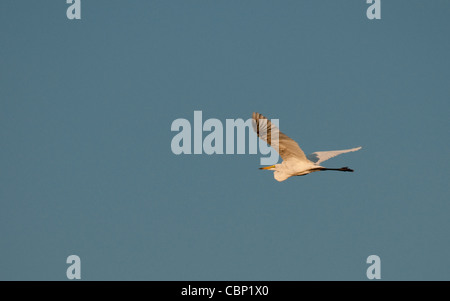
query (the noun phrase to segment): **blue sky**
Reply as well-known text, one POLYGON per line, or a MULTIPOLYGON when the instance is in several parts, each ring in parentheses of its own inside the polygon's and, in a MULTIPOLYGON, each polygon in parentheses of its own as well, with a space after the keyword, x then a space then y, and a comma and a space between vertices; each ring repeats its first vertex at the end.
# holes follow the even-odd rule
POLYGON ((0 6, 0 235, 0 280, 66 280, 66 258, 74 253, 81 258, 82 280, 366 280, 367 256, 380 255, 383 280, 449 280, 450 222, 448 141, 450 81, 449 1, 382 1, 381 20, 367 20, 365 1, 116 1, 82 1, 82 20, 67 20, 65 1, 44 2, 28 1, 1 1, 0 6), (282 131, 297 141, 306 153, 363 146, 362 150, 326 161, 325 167, 349 166, 355 173, 320 172, 278 183, 270 172, 258 170, 260 155, 173 155, 170 146, 174 133, 170 129, 172 121, 180 117, 193 121, 194 110, 202 110, 204 119, 250 118, 253 111, 278 120, 282 131))

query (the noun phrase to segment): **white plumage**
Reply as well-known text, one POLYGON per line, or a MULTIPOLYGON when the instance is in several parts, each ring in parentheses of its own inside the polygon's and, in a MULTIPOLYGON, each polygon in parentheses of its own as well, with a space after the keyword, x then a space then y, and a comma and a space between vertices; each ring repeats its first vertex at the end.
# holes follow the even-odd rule
POLYGON ((362 148, 360 147, 352 148, 352 149, 329 151, 318 151, 306 156, 302 150, 296 142, 283 133, 263 115, 254 112, 252 116, 253 122, 252 121, 253 127, 259 138, 260 138, 277 150, 283 160, 281 164, 276 164, 271 166, 259 168, 261 169, 270 170, 274 170, 274 178, 278 181, 283 181, 292 176, 302 176, 317 171, 332 170, 348 172, 353 172, 353 170, 347 167, 337 168, 326 168, 319 165, 321 163, 331 158, 344 153, 353 152, 362 148))

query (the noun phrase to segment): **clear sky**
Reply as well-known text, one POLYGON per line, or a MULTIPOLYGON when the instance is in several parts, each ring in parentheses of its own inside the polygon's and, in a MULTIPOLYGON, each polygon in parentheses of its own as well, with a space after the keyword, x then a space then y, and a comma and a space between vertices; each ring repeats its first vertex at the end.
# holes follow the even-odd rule
POLYGON ((0 280, 66 280, 67 256, 74 254, 80 256, 82 280, 366 280, 367 256, 375 254, 381 258, 381 277, 385 280, 450 280, 449 118, 450 108, 450 1, 381 0, 381 20, 368 20, 366 1, 322 0, 313 1, 213 0, 153 1, 81 0, 81 20, 67 20, 65 1, 19 1, 0 1, 0 280), (282 131, 297 141, 306 153, 363 146, 362 150, 325 161, 327 167, 349 166, 355 173, 321 172, 277 182, 270 171, 258 171, 260 155, 174 155, 171 150, 171 122, 179 117, 193 121, 194 110, 202 110, 204 119, 250 118, 253 111, 278 120, 282 131))

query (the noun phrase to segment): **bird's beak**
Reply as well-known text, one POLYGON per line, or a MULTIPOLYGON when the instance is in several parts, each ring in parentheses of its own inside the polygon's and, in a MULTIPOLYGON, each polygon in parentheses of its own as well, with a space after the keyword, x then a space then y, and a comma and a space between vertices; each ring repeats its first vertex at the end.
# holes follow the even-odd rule
POLYGON ((275 165, 271 165, 273 166, 262 167, 258 169, 260 169, 265 170, 273 168, 275 168, 275 165))

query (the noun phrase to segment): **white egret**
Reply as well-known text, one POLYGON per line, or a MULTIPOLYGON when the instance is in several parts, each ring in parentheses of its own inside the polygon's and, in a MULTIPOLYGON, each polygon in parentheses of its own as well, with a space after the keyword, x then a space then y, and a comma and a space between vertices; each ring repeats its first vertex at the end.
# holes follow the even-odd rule
POLYGON ((320 171, 331 170, 347 172, 353 172, 353 170, 347 167, 337 168, 326 168, 319 165, 321 163, 331 158, 344 153, 358 151, 361 147, 352 148, 352 149, 329 151, 321 151, 315 152, 307 156, 305 154, 296 142, 283 133, 263 115, 254 112, 252 116, 253 122, 252 121, 253 127, 259 138, 260 138, 277 150, 283 160, 281 164, 277 164, 270 166, 259 168, 266 170, 274 170, 274 178, 278 181, 283 181, 292 176, 302 176, 313 172, 320 171))

